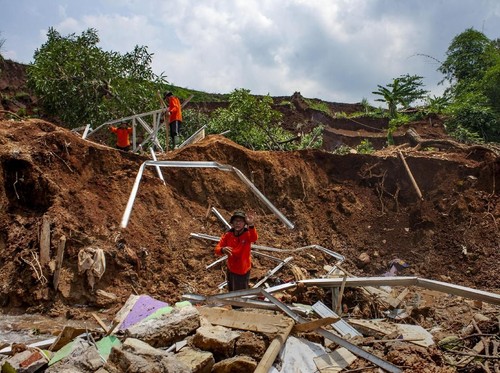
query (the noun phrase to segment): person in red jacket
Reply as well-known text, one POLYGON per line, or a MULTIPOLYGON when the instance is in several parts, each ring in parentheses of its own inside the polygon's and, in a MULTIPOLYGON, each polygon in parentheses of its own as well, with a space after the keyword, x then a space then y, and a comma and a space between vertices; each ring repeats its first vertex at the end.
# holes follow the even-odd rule
MULTIPOLYGON (((179 146, 179 139, 182 121, 182 110, 181 105, 179 99, 170 92, 166 92, 164 95, 164 100, 168 100, 169 125, 170 137, 172 140, 172 146, 174 150, 178 144, 179 146)), ((167 146, 168 149, 168 143, 167 146)))
POLYGON ((227 276, 228 290, 231 291, 249 289, 249 281, 251 265, 251 244, 257 241, 258 237, 257 231, 254 225, 255 221, 255 214, 251 212, 246 213, 242 211, 237 211, 231 216, 230 223, 232 228, 222 236, 215 249, 215 254, 219 256, 224 255, 228 255, 227 264, 227 276))
POLYGON ((129 136, 132 132, 132 128, 127 126, 127 123, 123 122, 122 122, 118 128, 116 127, 110 126, 109 129, 112 133, 116 134, 117 139, 116 146, 117 149, 125 151, 129 151, 131 145, 130 141, 129 136))

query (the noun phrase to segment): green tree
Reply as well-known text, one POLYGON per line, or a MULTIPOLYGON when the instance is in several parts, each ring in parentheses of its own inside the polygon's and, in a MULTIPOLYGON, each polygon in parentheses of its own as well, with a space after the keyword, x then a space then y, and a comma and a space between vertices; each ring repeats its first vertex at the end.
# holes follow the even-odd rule
POLYGON ((447 57, 438 70, 445 75, 443 81, 448 81, 450 85, 446 92, 452 101, 446 111, 449 117, 446 123, 449 133, 460 141, 467 142, 473 142, 479 139, 490 141, 500 141, 500 43, 498 39, 493 41, 489 39, 481 32, 471 29, 467 29, 453 39, 446 53, 447 57))
POLYGON ((443 81, 448 81, 451 85, 453 91, 464 89, 471 84, 473 85, 481 80, 488 69, 498 63, 500 56, 494 42, 490 40, 482 33, 476 30, 470 28, 455 37, 452 41, 446 53, 446 59, 437 70, 445 75, 443 81))
POLYGON ((104 51, 98 47, 99 38, 96 29, 88 29, 78 36, 74 34, 63 37, 54 28, 50 28, 47 34, 48 40, 34 53, 34 62, 28 69, 28 82, 40 99, 43 107, 48 114, 57 116, 70 127, 80 126, 87 123, 97 125, 107 120, 153 109, 158 107, 158 101, 155 95, 160 84, 165 83, 164 77, 154 74, 151 68, 152 56, 144 46, 136 46, 133 51, 122 55, 116 52, 104 51))
POLYGON ((279 111, 272 109, 273 101, 269 95, 259 98, 250 94, 250 91, 246 89, 236 89, 229 95, 229 106, 226 108, 219 108, 212 115, 208 124, 208 133, 221 133, 229 130, 226 136, 232 140, 246 147, 257 150, 270 149, 282 149, 279 143, 293 136, 279 126, 282 115, 279 111))
POLYGON ((428 91, 422 88, 423 84, 421 76, 405 74, 393 79, 392 83, 388 83, 386 87, 377 84, 378 90, 371 93, 375 94, 383 97, 375 100, 375 101, 384 102, 387 104, 390 118, 394 118, 397 116, 398 106, 407 107, 417 100, 424 98, 428 91))

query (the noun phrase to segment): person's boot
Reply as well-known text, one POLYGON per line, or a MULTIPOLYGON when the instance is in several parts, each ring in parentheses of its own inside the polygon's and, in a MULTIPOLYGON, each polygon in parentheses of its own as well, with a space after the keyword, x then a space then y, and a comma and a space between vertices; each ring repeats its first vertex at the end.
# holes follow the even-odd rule
POLYGON ((179 136, 175 136, 174 139, 174 149, 177 149, 179 145, 180 140, 179 136))

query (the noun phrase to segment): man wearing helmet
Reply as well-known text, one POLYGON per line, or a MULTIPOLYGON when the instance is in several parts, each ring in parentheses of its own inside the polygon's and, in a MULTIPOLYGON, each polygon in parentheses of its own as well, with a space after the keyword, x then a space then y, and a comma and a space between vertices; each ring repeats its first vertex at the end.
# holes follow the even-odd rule
POLYGON ((228 271, 227 275, 228 289, 230 291, 241 290, 249 288, 249 281, 251 265, 251 244, 255 242, 258 238, 258 234, 254 225, 255 221, 255 212, 250 212, 246 213, 242 211, 237 211, 231 216, 230 223, 232 228, 222 236, 215 249, 215 254, 220 256, 223 255, 228 255, 227 264, 228 271))

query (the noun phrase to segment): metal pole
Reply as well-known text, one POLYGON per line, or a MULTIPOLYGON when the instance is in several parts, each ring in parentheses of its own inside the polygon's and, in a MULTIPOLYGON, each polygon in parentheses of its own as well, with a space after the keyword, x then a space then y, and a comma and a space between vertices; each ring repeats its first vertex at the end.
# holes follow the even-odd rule
POLYGON ((250 182, 243 174, 242 172, 233 166, 221 164, 217 162, 201 161, 145 161, 140 167, 137 177, 123 216, 121 224, 121 228, 126 228, 137 192, 144 169, 147 166, 171 167, 186 168, 216 168, 223 171, 231 171, 236 173, 240 178, 269 209, 283 222, 292 230, 295 226, 250 182))
POLYGON ((146 162, 144 162, 140 167, 135 180, 133 187, 126 206, 125 211, 122 218, 121 225, 122 228, 126 228, 129 220, 132 209, 137 193, 139 186, 146 164, 146 162))
MULTIPOLYGON (((372 354, 334 334, 321 328, 316 329, 316 331, 323 336, 331 340, 340 346, 345 348, 354 354, 367 360, 392 373, 401 373, 402 371, 400 368, 372 354)), ((298 315, 284 304, 260 287, 262 295, 278 307, 290 317, 298 323, 305 323, 307 320, 298 315)))
POLYGON ((132 133, 133 142, 132 144, 133 146, 133 150, 134 152, 137 148, 136 139, 136 121, 134 117, 132 120, 133 135, 132 133))
POLYGON ((212 207, 211 210, 216 216, 225 226, 227 229, 231 229, 231 226, 220 213, 215 207, 212 207))
POLYGON ((253 288, 257 288, 268 280, 268 279, 282 268, 291 261, 293 260, 293 257, 288 257, 285 259, 273 269, 267 273, 264 277, 253 286, 253 288))
POLYGON ((232 167, 237 176, 244 182, 261 201, 277 216, 278 216, 280 220, 288 226, 288 228, 293 229, 295 225, 287 219, 254 185, 238 168, 232 167))
MULTIPOLYGON (((166 184, 161 170, 159 166, 155 166, 157 173, 159 177, 162 181, 164 185, 166 184)), ((158 161, 157 160, 153 147, 150 147, 150 152, 154 161, 158 161)))
POLYGON ((86 139, 87 135, 88 135, 89 131, 91 128, 90 129, 90 124, 87 124, 85 127, 85 129, 82 136, 82 139, 86 139))

